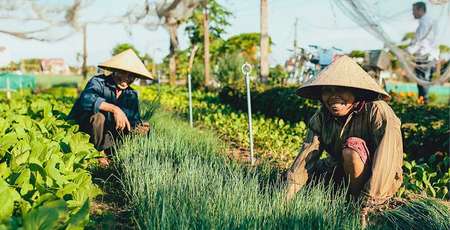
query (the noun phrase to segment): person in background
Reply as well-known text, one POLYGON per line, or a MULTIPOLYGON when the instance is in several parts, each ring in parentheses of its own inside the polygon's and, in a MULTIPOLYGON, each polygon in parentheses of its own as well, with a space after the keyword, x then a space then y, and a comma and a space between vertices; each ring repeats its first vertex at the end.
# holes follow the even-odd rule
POLYGON ((402 183, 403 146, 400 127, 401 123, 391 108, 385 101, 391 98, 357 63, 347 56, 342 56, 321 72, 315 80, 299 88, 297 94, 302 97, 321 101, 322 107, 313 115, 308 124, 308 132, 300 152, 287 173, 287 190, 286 199, 291 200, 299 190, 303 187, 313 174, 321 176, 333 171, 336 181, 347 179, 350 194, 362 200, 361 220, 364 226, 367 222, 367 214, 372 209, 387 202, 398 190, 402 183), (320 160, 320 156, 324 150, 332 156, 326 160, 320 160), (319 164, 325 162, 329 164, 319 164))
MULTIPOLYGON (((407 50, 410 54, 414 55, 416 65, 415 70, 416 75, 419 79, 430 82, 431 80, 432 71, 431 71, 433 63, 439 59, 439 50, 436 44, 436 40, 437 24, 427 14, 426 4, 423 2, 415 2, 412 7, 412 13, 415 19, 419 19, 419 24, 415 32, 415 37, 411 42, 407 50)), ((429 86, 425 86, 418 84, 418 88, 419 102, 427 104, 429 99, 428 96, 429 86)))
MULTIPOLYGON (((115 56, 98 66, 98 67, 111 72, 109 75, 101 74, 95 76, 91 78, 75 103, 68 117, 79 125, 81 131, 88 133, 90 136, 90 141, 100 153, 108 154, 117 139, 133 131, 138 133, 145 134, 149 131, 149 127, 148 123, 142 122, 140 118, 138 94, 130 85, 137 78, 152 79, 151 75, 131 48, 115 56)), ((109 166, 109 161, 106 156, 98 159, 102 167, 109 166)))

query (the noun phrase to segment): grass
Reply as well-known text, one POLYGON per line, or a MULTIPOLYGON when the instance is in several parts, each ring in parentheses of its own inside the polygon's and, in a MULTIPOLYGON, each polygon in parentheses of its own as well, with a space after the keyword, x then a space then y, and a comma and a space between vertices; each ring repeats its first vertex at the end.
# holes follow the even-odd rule
POLYGON ((439 230, 450 229, 450 208, 445 206, 437 200, 429 199, 421 199, 419 200, 412 201, 396 209, 386 211, 379 213, 373 217, 379 221, 377 221, 378 225, 371 228, 375 229, 402 229, 415 230, 432 229, 439 230))

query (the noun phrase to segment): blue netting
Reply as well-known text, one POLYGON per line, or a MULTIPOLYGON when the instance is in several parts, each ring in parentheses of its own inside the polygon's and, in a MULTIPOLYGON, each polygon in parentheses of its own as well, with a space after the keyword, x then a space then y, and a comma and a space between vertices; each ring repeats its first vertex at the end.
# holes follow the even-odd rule
POLYGON ((32 75, 22 75, 11 73, 5 72, 7 73, 0 73, 0 89, 8 89, 8 80, 9 82, 9 89, 18 90, 18 89, 29 88, 34 89, 36 86, 36 77, 32 75))

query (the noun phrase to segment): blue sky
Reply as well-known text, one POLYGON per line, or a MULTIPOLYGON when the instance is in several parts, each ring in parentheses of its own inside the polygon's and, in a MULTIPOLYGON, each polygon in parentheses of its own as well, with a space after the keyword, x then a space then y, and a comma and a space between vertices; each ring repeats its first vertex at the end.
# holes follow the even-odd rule
MULTIPOLYGON (((283 63, 290 54, 289 48, 293 46, 295 18, 299 19, 298 33, 299 45, 304 46, 311 44, 319 45, 328 48, 334 46, 349 51, 355 49, 374 49, 381 48, 383 44, 346 17, 336 5, 333 0, 269 0, 269 32, 275 44, 272 48, 270 58, 271 64, 283 63)), ((150 31, 138 26, 131 28, 131 35, 122 26, 112 25, 93 25, 88 28, 88 39, 89 65, 95 65, 109 57, 112 49, 116 44, 126 42, 134 44, 142 52, 146 52, 160 60, 168 53, 169 39, 167 32, 164 28, 150 31)), ((71 65, 80 65, 76 58, 76 54, 82 50, 82 38, 80 33, 60 42, 48 43, 21 40, 0 33, 0 46, 7 46, 10 57, 14 60, 36 57, 43 58, 62 57, 71 65)), ((392 19, 386 20, 383 26, 394 41, 398 41, 407 32, 415 30, 418 21, 413 19, 410 11, 413 1, 409 0, 395 1, 365 0, 372 4, 375 11, 382 17, 396 15, 392 19)), ((245 32, 259 32, 259 0, 218 0, 232 12, 234 16, 230 19, 231 25, 227 30, 226 37, 245 32)), ((119 13, 128 8, 131 3, 138 0, 127 1, 113 0, 98 0, 84 12, 92 18, 119 13)), ((429 12, 436 20, 441 13, 439 24, 445 26, 440 28, 439 42, 450 46, 450 37, 449 8, 447 3, 446 8, 440 7, 429 7, 429 12)), ((182 48, 186 48, 188 44, 183 28, 179 28, 179 34, 182 48)), ((0 22, 0 28, 13 29, 14 25, 0 22)), ((54 0, 42 0, 40 1, 61 2, 54 0)))

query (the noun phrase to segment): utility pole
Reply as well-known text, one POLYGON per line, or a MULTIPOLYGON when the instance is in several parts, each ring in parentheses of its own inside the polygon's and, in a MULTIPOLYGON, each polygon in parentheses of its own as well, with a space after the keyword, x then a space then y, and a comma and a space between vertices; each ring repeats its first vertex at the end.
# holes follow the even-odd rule
POLYGON ((210 43, 209 36, 209 31, 208 12, 208 2, 209 1, 205 0, 204 5, 204 15, 203 19, 204 33, 204 73, 205 79, 204 84, 206 88, 210 83, 210 56, 209 47, 210 43))
POLYGON ((87 33, 86 29, 87 25, 85 25, 87 24, 83 25, 83 53, 82 57, 83 61, 82 64, 82 68, 83 82, 86 82, 87 78, 87 33))
MULTIPOLYGON (((299 67, 301 59, 302 58, 298 55, 302 55, 298 53, 298 23, 299 19, 297 18, 295 19, 294 28, 294 55, 295 61, 294 78, 296 79, 299 73, 299 67)), ((301 70, 300 72, 302 72, 301 70)))
POLYGON ((296 55, 298 47, 297 38, 297 34, 298 22, 298 18, 295 19, 294 28, 294 51, 296 55))
POLYGON ((269 45, 268 24, 268 0, 260 0, 261 7, 260 12, 260 61, 261 81, 264 83, 268 82, 269 70, 269 62, 268 58, 269 52, 269 45))

